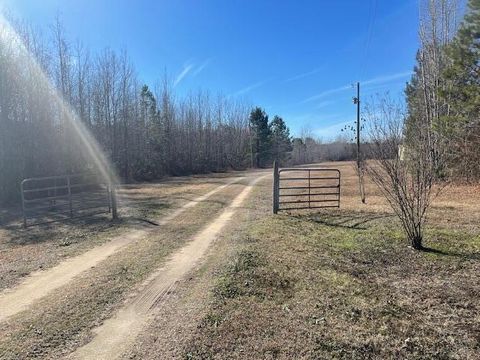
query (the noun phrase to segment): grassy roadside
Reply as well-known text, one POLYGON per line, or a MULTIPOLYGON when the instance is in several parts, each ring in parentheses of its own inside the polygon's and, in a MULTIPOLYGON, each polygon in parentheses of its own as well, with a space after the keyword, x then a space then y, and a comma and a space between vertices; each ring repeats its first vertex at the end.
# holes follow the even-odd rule
POLYGON ((0 359, 18 359, 35 357, 44 358, 56 358, 87 342, 92 335, 90 330, 109 317, 112 313, 150 273, 159 267, 168 255, 178 248, 215 215, 220 212, 229 201, 242 190, 243 185, 233 185, 216 194, 206 201, 199 204, 180 216, 173 222, 128 247, 90 271, 75 279, 69 284, 41 300, 30 309, 10 319, 9 323, 2 324, 0 328, 0 359))
POLYGON ((432 223, 427 232, 428 245, 440 251, 421 254, 408 248, 397 221, 387 213, 346 210, 313 214, 268 216, 270 203, 269 192, 267 187, 262 191, 256 191, 256 217, 237 234, 238 251, 215 277, 215 284, 211 293, 209 307, 189 341, 182 344, 184 359, 265 359, 318 358, 322 359, 383 358, 476 359, 480 352, 480 228, 473 226, 451 228, 432 223))

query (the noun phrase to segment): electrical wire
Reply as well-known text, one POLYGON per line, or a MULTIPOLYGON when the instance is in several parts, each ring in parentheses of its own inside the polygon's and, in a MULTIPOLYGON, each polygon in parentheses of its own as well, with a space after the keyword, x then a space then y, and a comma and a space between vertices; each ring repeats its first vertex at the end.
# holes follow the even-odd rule
POLYGON ((364 45, 364 50, 362 59, 360 63, 360 67, 359 80, 363 78, 365 70, 366 64, 368 60, 369 51, 373 36, 376 21, 378 4, 378 0, 372 0, 370 9, 369 24, 368 22, 367 35, 364 45))

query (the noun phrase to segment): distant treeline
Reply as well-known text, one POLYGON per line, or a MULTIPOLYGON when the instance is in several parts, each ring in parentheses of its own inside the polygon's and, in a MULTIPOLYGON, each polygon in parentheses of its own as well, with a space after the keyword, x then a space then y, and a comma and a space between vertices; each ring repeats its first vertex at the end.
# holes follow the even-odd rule
POLYGON ((49 38, 42 37, 28 25, 16 23, 11 29, 7 26, 0 29, 0 200, 17 200, 20 180, 27 177, 48 176, 86 171, 94 167, 89 149, 83 142, 75 124, 80 124, 94 137, 122 180, 151 180, 167 175, 176 175, 244 168, 249 165, 250 138, 249 115, 251 108, 244 103, 223 97, 213 97, 206 92, 200 91, 179 99, 166 79, 154 90, 142 84, 125 52, 118 53, 107 49, 93 56, 82 44, 67 42, 61 24, 57 21, 49 38))
POLYGON ((81 44, 68 42, 62 24, 57 20, 47 37, 28 25, 16 22, 11 28, 7 24, 0 29, 0 201, 15 201, 19 199, 19 185, 22 179, 29 177, 60 175, 88 171, 95 168, 92 153, 98 153, 98 149, 86 145, 84 139, 92 135, 122 181, 139 181, 156 179, 168 175, 179 175, 270 166, 275 158, 285 164, 309 162, 314 158, 308 154, 312 140, 292 140, 285 122, 277 115, 270 121, 264 111, 237 100, 200 91, 181 98, 174 93, 173 87, 166 77, 153 89, 143 84, 125 52, 118 53, 108 49, 94 55, 81 44))

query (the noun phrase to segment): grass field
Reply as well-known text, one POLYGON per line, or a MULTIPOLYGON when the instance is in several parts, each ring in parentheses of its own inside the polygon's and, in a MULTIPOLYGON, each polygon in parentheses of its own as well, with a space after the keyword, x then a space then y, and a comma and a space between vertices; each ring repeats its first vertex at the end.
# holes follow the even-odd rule
MULTIPOLYGON (((480 352, 480 188, 470 185, 456 185, 445 189, 432 205, 424 244, 433 250, 429 252, 419 252, 411 249, 397 220, 378 191, 371 183, 367 183, 367 205, 361 204, 357 192, 357 183, 351 163, 328 163, 320 166, 337 167, 342 170, 342 207, 338 209, 271 214, 271 176, 261 181, 209 249, 208 256, 170 290, 160 304, 151 311, 150 319, 130 349, 123 355, 123 359, 379 359, 478 359, 480 352)), ((141 290, 146 279, 161 268, 170 255, 181 248, 226 208, 248 181, 243 180, 222 190, 196 205, 165 226, 158 227, 34 303, 28 308, 0 324, 0 359, 56 358, 67 355, 93 338, 95 328, 111 317, 141 290)), ((140 220, 161 218, 195 198, 227 182, 225 178, 240 175, 236 173, 202 177, 179 178, 156 184, 136 184, 122 189, 122 221, 112 222, 103 217, 22 230, 14 217, 2 225, 1 248, 0 288, 12 288, 32 271, 48 268, 139 227, 152 227, 140 220)))
POLYGON ((419 252, 411 249, 396 219, 372 184, 367 185, 367 205, 362 205, 358 199, 356 181, 351 163, 325 164, 341 168, 343 180, 342 209, 270 216, 270 183, 257 191, 250 225, 236 234, 235 252, 213 276, 214 285, 207 302, 208 309, 182 344, 182 356, 187 359, 230 358, 254 359, 295 358, 336 359, 369 358, 396 359, 400 358, 423 359, 478 359, 480 354, 480 193, 475 186, 456 186, 445 189, 433 205, 426 235, 426 244, 436 252, 419 252))

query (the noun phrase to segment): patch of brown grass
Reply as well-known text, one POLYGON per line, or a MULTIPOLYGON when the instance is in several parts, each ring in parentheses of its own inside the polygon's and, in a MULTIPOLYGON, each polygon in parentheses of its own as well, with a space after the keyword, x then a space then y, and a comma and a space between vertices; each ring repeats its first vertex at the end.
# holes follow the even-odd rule
POLYGON ((151 232, 147 238, 143 238, 108 258, 91 270, 74 279, 67 285, 53 292, 34 304, 27 310, 16 315, 0 325, 0 359, 58 358, 67 354, 73 349, 84 344, 94 335, 90 331, 105 320, 133 294, 141 287, 142 283, 153 271, 157 270, 171 253, 182 246, 194 234, 201 229, 211 216, 219 213, 229 201, 243 189, 242 185, 234 184, 214 195, 208 200, 197 205, 174 220, 156 231, 151 232))
POLYGON ((19 214, 12 213, 0 226, 0 290, 12 287, 33 271, 50 268, 66 258, 80 254, 95 246, 101 245, 126 231, 147 225, 139 219, 149 219, 154 221, 184 204, 224 183, 225 173, 211 177, 202 176, 174 178, 169 178, 162 182, 125 185, 119 191, 119 220, 112 221, 109 214, 104 214, 78 219, 30 227, 26 229, 22 229, 19 214))
POLYGON ((479 195, 472 191, 475 201, 455 194, 462 194, 473 187, 450 187, 435 201, 426 235, 426 245, 434 249, 430 252, 420 252, 410 249, 401 228, 376 190, 367 186, 367 205, 361 205, 357 192, 356 179, 350 163, 330 164, 342 169, 344 196, 340 210, 266 216, 270 211, 270 185, 256 195, 256 219, 237 234, 240 249, 217 275, 208 310, 188 342, 182 343, 184 359, 289 359, 294 358, 325 359, 399 359, 475 359, 480 352, 480 229, 469 211, 480 206, 479 195))

